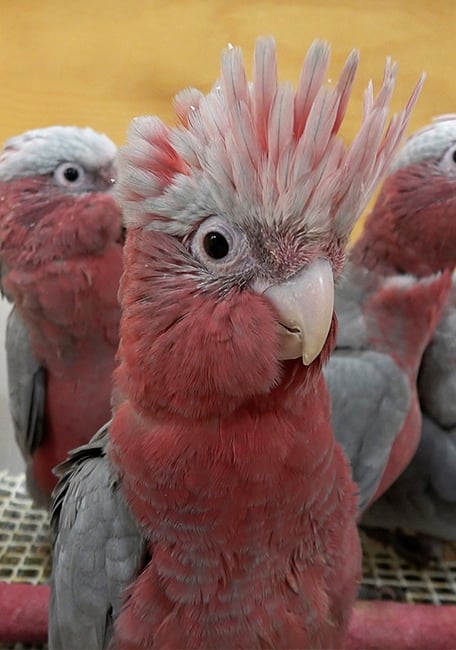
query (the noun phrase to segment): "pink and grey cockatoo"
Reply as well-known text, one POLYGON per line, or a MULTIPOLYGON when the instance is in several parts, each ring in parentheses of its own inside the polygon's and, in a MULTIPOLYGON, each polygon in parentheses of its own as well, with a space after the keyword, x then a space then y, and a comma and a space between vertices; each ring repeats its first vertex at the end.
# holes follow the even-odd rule
POLYGON ((339 135, 359 57, 352 52, 334 88, 325 87, 330 48, 316 41, 307 53, 296 94, 290 84, 278 84, 274 40, 267 37, 256 42, 253 81, 249 85, 238 47, 223 53, 220 80, 206 97, 194 89, 178 94, 174 105, 182 126, 170 128, 154 117, 138 118, 130 127, 129 142, 120 157, 119 195, 127 230, 124 273, 121 283, 121 335, 115 379, 113 420, 88 445, 75 452, 63 467, 53 503, 54 554, 49 632, 50 648, 339 648, 345 634, 360 575, 360 551, 355 519, 357 499, 348 464, 331 431, 329 398, 321 371, 334 343, 333 278, 340 272, 350 231, 397 148, 419 89, 384 132, 396 68, 388 62, 382 87, 375 100, 371 84, 366 93, 362 127, 348 150, 339 135))
MULTIPOLYGON (((410 465, 383 497, 373 505, 364 518, 365 524, 390 529, 401 528, 435 537, 456 541, 456 276, 453 276, 453 285, 442 317, 422 358, 418 379, 418 390, 423 418, 420 445, 410 465)), ((410 232, 409 244, 404 254, 404 263, 398 257, 395 266, 400 269, 402 264, 421 277, 440 271, 452 272, 456 264, 456 115, 445 115, 411 136, 395 162, 380 199, 377 222, 381 223, 382 218, 389 222, 399 215, 410 232)), ((377 245, 381 246, 381 234, 377 231, 377 245)), ((404 236, 401 245, 405 247, 404 236)))
MULTIPOLYGON (((398 520, 405 524, 402 500, 398 498, 399 484, 414 492, 408 511, 414 510, 415 525, 421 517, 427 529, 438 524, 440 504, 445 511, 442 499, 456 500, 456 450, 454 439, 448 430, 456 426, 456 347, 454 341, 456 314, 450 305, 452 298, 451 274, 456 261, 456 120, 446 117, 411 136, 393 164, 359 240, 354 244, 347 267, 347 275, 336 297, 336 310, 339 322, 337 349, 325 370, 333 401, 333 424, 337 440, 342 444, 352 462, 354 477, 360 487, 361 510, 389 487, 409 463, 421 438, 421 449, 412 465, 391 493, 398 520), (421 408, 434 422, 426 418, 421 437, 421 408), (432 519, 428 516, 435 507, 437 516, 432 519), (424 467, 429 480, 422 480, 424 467), (419 372, 419 396, 416 388, 419 372), (416 480, 409 481, 416 471, 416 480)), ((373 507, 372 514, 382 506, 373 507)))
POLYGON ((331 395, 333 427, 337 441, 343 446, 352 466, 353 476, 360 489, 360 514, 392 484, 409 463, 416 450, 421 434, 421 413, 416 383, 421 357, 438 323, 450 291, 451 278, 449 273, 422 279, 406 275, 383 277, 375 271, 348 262, 346 275, 338 287, 335 304, 340 324, 336 349, 325 370, 325 376, 331 395))
POLYGON ((121 214, 112 192, 115 175, 116 147, 109 138, 88 128, 55 126, 26 132, 9 140, 0 154, 0 258, 2 291, 14 304, 7 326, 6 341, 10 407, 16 438, 26 462, 28 487, 37 502, 46 505, 56 481, 51 468, 66 458, 69 450, 88 441, 91 436, 110 416, 110 401, 115 354, 117 349, 120 312, 117 295, 122 266, 122 235, 121 214))

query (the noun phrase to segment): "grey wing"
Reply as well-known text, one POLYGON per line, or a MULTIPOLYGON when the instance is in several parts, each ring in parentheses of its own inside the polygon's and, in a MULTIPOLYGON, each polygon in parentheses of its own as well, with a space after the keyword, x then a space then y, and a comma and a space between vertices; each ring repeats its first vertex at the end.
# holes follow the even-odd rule
POLYGON ((365 514, 362 524, 391 529, 406 528, 415 532, 456 542, 456 433, 443 430, 430 418, 424 416, 420 444, 412 461, 400 477, 378 501, 373 504, 365 514))
POLYGON ((69 460, 59 466, 60 481, 53 494, 52 522, 53 538, 53 566, 51 580, 51 595, 49 617, 49 650, 66 649, 100 649, 108 647, 112 631, 112 625, 124 600, 124 591, 138 573, 144 561, 145 545, 140 532, 119 489, 119 479, 105 454, 108 432, 107 424, 92 439, 88 444, 72 452, 69 460))
POLYGON ((338 281, 335 297, 335 311, 338 320, 337 341, 337 348, 348 349, 369 349, 369 339, 363 305, 368 295, 373 281, 363 269, 354 266, 348 262, 342 277, 338 281))
POLYGON ((453 291, 446 309, 430 343, 423 355, 418 381, 418 388, 423 417, 422 433, 419 447, 409 467, 378 503, 371 508, 364 519, 367 524, 389 528, 404 526, 418 532, 456 541, 456 281, 453 279, 453 291))
POLYGON ((338 348, 330 359, 324 371, 331 397, 332 409, 332 424, 337 442, 342 446, 351 463, 354 481, 358 484, 360 493, 359 511, 363 511, 373 496, 381 480, 393 444, 406 419, 411 399, 411 393, 408 378, 389 356, 373 351, 338 350, 338 348))
POLYGON ((8 317, 5 338, 9 400, 9 405, 16 439, 26 462, 30 461, 34 452, 39 445, 44 433, 44 428, 46 389, 46 379, 45 370, 39 363, 34 356, 26 327, 14 306, 8 317))
POLYGON ((423 354, 418 381, 419 396, 423 411, 435 420, 441 427, 450 429, 456 427, 456 287, 455 280, 453 280, 453 291, 451 299, 434 334, 432 341, 423 354))
POLYGON ((414 461, 426 470, 426 476, 429 486, 436 498, 452 503, 455 508, 454 513, 456 517, 456 428, 450 431, 443 429, 433 420, 427 416, 423 416, 423 428, 419 447, 414 461))

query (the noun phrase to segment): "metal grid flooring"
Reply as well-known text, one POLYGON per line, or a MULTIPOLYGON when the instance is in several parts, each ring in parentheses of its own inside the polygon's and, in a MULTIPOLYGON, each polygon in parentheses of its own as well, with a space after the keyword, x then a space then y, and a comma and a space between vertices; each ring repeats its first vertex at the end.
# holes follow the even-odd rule
MULTIPOLYGON (((26 492, 24 474, 13 476, 6 471, 0 471, 0 580, 16 582, 29 582, 35 584, 46 582, 50 573, 50 548, 47 512, 34 507, 26 492)), ((398 556, 393 549, 373 540, 362 532, 361 536, 363 547, 363 584, 380 588, 390 588, 400 591, 403 600, 410 603, 447 604, 456 604, 456 548, 450 548, 443 555, 443 559, 437 559, 424 569, 417 569, 398 556)), ((0 646, 0 648, 14 648, 14 650, 31 650, 32 646, 17 644, 13 646, 0 646)))

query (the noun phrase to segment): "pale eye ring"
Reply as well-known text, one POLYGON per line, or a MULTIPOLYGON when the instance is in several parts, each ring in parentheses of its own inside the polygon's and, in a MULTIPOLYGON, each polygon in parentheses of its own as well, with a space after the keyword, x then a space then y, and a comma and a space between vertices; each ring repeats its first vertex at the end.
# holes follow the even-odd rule
POLYGON ((217 275, 244 273, 253 263, 249 243, 243 231, 223 216, 214 215, 208 217, 200 223, 190 242, 189 248, 192 255, 197 260, 210 272, 217 275))
POLYGON ((63 162, 54 170, 54 178, 57 184, 66 187, 78 187, 83 183, 85 175, 85 170, 80 164, 72 162, 63 162))

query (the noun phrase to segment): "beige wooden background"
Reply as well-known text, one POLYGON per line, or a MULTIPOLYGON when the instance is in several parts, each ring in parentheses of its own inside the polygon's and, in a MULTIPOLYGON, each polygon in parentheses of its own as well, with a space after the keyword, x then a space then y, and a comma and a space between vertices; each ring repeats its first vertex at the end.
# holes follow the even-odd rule
MULTIPOLYGON (((126 126, 133 115, 155 112, 165 119, 170 118, 170 101, 175 92, 190 84, 208 90, 218 72, 220 50, 229 42, 243 46, 249 65, 254 38, 260 34, 274 34, 278 42, 281 77, 296 81, 303 54, 314 37, 327 38, 333 45, 333 71, 337 72, 350 49, 355 46, 361 50, 361 66, 354 100, 358 99, 367 79, 379 80, 386 54, 399 62, 398 102, 406 96, 422 69, 429 73, 426 88, 413 120, 413 126, 419 125, 436 113, 455 110, 454 56, 456 29, 456 2, 452 0, 286 0, 160 0, 0 0, 0 140, 31 127, 60 123, 88 124, 105 131, 118 143, 123 142, 126 126)), ((357 127, 359 112, 357 101, 346 130, 349 136, 357 127)))
MULTIPOLYGON (((385 58, 389 54, 399 63, 398 87, 393 106, 397 108, 409 93, 422 70, 427 72, 426 86, 411 123, 412 130, 424 124, 434 115, 456 111, 455 55, 456 27, 456 0, 148 0, 0 0, 0 141, 28 129, 53 124, 89 125, 108 134, 118 144, 122 144, 130 118, 138 114, 152 113, 171 120, 171 97, 188 84, 208 91, 218 74, 220 50, 229 42, 243 46, 249 67, 255 36, 262 34, 274 34, 279 50, 279 72, 282 78, 296 82, 304 54, 312 40, 317 37, 329 40, 333 50, 331 73, 337 74, 350 49, 357 46, 361 52, 361 63, 352 104, 343 133, 350 139, 359 126, 361 94, 369 78, 378 86, 385 58)), ((0 456, 0 467, 13 463, 6 451, 9 429, 3 359, 0 355, 0 456)), ((3 336, 6 306, 3 301, 0 305, 0 336, 3 336)))

